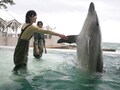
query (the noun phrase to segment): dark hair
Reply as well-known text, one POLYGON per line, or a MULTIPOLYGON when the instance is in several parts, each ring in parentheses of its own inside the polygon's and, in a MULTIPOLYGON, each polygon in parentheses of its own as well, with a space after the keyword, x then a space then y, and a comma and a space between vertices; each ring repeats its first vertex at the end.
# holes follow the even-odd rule
POLYGON ((38 21, 37 24, 38 26, 39 24, 43 25, 43 22, 42 21, 38 21))
POLYGON ((37 13, 33 10, 29 10, 26 14, 26 20, 25 21, 26 23, 30 23, 30 21, 29 17, 36 16, 37 16, 37 13))

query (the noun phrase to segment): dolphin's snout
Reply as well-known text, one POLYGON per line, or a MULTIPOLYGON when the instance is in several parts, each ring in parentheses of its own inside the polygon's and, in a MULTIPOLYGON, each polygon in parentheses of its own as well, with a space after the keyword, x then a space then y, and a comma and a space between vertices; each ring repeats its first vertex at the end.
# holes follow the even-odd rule
POLYGON ((94 3, 92 2, 90 3, 89 12, 94 12, 95 10, 94 3))

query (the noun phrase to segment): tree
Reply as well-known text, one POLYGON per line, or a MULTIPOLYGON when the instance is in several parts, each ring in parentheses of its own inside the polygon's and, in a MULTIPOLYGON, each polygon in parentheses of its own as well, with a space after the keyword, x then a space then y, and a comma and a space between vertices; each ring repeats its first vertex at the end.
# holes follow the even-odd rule
POLYGON ((7 8, 7 4, 14 5, 15 4, 13 0, 0 0, 0 9, 3 7, 5 10, 7 8))

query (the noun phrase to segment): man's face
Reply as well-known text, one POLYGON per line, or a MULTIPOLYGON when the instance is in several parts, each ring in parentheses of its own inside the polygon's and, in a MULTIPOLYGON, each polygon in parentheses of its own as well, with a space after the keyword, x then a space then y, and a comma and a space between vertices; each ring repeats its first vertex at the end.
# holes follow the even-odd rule
POLYGON ((42 28, 43 25, 40 23, 39 23, 38 27, 42 28))

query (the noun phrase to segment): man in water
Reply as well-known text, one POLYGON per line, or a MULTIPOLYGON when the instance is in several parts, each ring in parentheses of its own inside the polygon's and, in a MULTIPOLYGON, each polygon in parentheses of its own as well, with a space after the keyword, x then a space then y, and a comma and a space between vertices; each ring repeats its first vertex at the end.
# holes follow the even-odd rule
POLYGON ((31 38, 35 32, 40 33, 49 34, 53 35, 58 36, 66 40, 69 38, 63 34, 62 34, 55 32, 51 31, 47 29, 46 30, 42 28, 41 28, 38 27, 32 24, 35 23, 37 18, 37 13, 33 10, 29 10, 26 14, 25 18, 25 22, 22 27, 21 30, 21 32, 19 38, 15 47, 13 59, 15 66, 13 69, 14 72, 17 72, 21 69, 27 69, 28 56, 29 48, 29 43, 31 38))
MULTIPOLYGON (((43 52, 45 49, 45 53, 47 53, 47 52, 45 44, 45 40, 44 35, 43 33, 34 33, 34 42, 33 47, 34 45, 33 52, 33 56, 38 59, 41 57, 42 57, 43 52), (43 49, 44 49, 44 50, 43 51, 43 49)), ((42 21, 38 21, 37 24, 38 27, 41 28, 43 27, 43 22, 42 21)))

